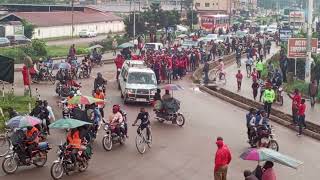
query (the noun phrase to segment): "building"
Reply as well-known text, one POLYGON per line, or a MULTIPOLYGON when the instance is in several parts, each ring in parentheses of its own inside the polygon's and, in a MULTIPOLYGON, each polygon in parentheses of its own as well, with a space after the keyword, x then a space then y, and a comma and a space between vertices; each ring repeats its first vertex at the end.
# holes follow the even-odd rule
POLYGON ((70 11, 41 12, 14 12, 0 18, 0 23, 6 23, 12 21, 20 21, 25 20, 36 26, 33 37, 39 39, 61 37, 74 35, 78 35, 81 30, 94 30, 99 34, 103 34, 113 32, 123 32, 125 28, 122 18, 115 15, 111 13, 102 12, 89 8, 85 9, 87 10, 81 11, 76 11, 73 13, 70 11), (73 22, 73 32, 72 29, 72 20, 73 22))
POLYGON ((195 0, 195 8, 198 12, 200 15, 211 14, 229 14, 232 12, 233 6, 233 1, 235 0, 195 0))

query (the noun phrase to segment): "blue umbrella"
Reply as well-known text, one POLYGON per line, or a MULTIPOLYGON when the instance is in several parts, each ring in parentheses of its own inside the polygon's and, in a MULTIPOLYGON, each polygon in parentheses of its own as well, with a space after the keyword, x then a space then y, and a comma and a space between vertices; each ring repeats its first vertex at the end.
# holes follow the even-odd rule
POLYGON ((20 128, 34 126, 41 123, 41 120, 35 117, 31 116, 17 116, 12 118, 6 123, 7 128, 8 127, 13 128, 20 128))
POLYGON ((69 63, 65 62, 59 64, 59 69, 71 69, 71 65, 69 63))

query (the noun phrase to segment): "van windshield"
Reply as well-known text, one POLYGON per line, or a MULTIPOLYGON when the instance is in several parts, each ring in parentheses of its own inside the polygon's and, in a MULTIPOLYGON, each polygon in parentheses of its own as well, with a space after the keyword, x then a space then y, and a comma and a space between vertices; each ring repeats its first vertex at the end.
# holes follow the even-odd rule
POLYGON ((154 74, 153 73, 137 72, 131 72, 128 77, 128 83, 131 84, 156 84, 156 79, 154 74))

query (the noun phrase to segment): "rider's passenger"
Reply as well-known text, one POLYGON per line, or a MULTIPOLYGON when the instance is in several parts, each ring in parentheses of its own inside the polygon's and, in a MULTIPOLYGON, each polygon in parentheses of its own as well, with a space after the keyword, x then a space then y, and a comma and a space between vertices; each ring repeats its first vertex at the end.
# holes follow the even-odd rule
POLYGON ((29 126, 28 128, 27 126, 26 137, 26 151, 28 156, 31 157, 32 155, 32 151, 36 148, 38 147, 39 139, 39 130, 35 127, 29 126))
POLYGON ((78 129, 77 128, 73 128, 75 129, 72 129, 68 132, 67 137, 67 143, 68 147, 71 151, 71 159, 72 163, 76 164, 76 162, 77 154, 81 146, 81 142, 80 133, 78 129))
POLYGON ((161 102, 161 90, 159 89, 157 89, 157 91, 154 96, 154 101, 160 100, 161 102))
POLYGON ((171 99, 172 97, 170 94, 169 90, 165 90, 165 94, 162 96, 162 100, 165 101, 171 99))
POLYGON ((119 137, 121 133, 120 125, 123 121, 123 118, 121 113, 120 112, 120 106, 118 105, 114 105, 113 104, 112 113, 109 117, 108 122, 110 126, 111 130, 115 130, 115 132, 116 132, 119 137))
POLYGON ((147 139, 149 142, 150 138, 150 130, 149 126, 150 124, 149 117, 149 113, 144 110, 146 109, 142 107, 140 110, 140 113, 138 115, 136 119, 132 125, 133 126, 135 126, 138 120, 142 121, 141 122, 137 131, 138 134, 142 133, 140 132, 143 131, 146 127, 147 133, 147 139))

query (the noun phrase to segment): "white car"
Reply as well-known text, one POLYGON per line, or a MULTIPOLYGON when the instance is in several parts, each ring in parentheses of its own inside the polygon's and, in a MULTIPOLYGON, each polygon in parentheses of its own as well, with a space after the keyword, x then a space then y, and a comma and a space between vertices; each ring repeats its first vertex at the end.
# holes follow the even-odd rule
POLYGON ((93 30, 84 30, 86 29, 82 30, 79 32, 79 36, 82 38, 83 37, 96 37, 97 36, 97 32, 93 30))
POLYGON ((199 41, 202 41, 206 43, 212 41, 216 41, 218 38, 218 34, 208 34, 208 35, 199 39, 199 41))
POLYGON ((270 25, 269 27, 268 25, 267 32, 268 34, 273 35, 278 31, 278 29, 277 25, 270 25))
POLYGON ((126 61, 123 66, 120 73, 119 80, 119 87, 121 92, 121 96, 124 100, 124 103, 131 102, 145 102, 150 103, 153 101, 157 88, 157 82, 156 77, 154 71, 149 68, 148 68, 143 65, 143 61, 141 61, 141 64, 135 62, 137 62, 137 61, 130 63, 130 61, 126 61))

